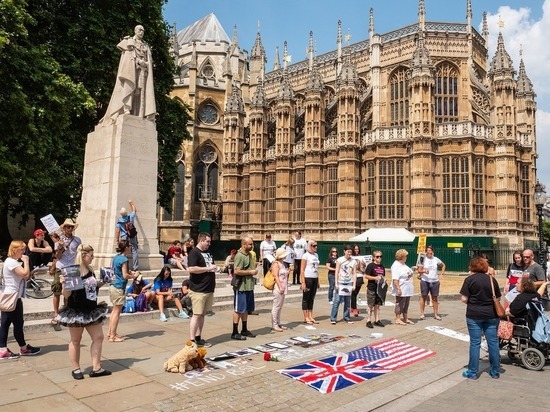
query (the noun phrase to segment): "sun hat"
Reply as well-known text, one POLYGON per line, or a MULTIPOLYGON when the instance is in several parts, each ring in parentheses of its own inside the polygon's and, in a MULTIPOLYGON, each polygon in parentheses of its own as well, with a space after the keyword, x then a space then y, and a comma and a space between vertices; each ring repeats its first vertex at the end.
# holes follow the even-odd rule
POLYGON ((78 226, 79 225, 72 220, 73 219, 67 218, 60 227, 62 228, 60 229, 64 229, 65 227, 66 226, 73 226, 75 230, 78 226))
POLYGON ((40 235, 43 235, 45 232, 41 229, 36 229, 33 233, 34 237, 36 237, 40 235))
POLYGON ((278 248, 275 253, 275 258, 276 260, 280 259, 284 259, 288 254, 289 252, 284 248, 278 248))

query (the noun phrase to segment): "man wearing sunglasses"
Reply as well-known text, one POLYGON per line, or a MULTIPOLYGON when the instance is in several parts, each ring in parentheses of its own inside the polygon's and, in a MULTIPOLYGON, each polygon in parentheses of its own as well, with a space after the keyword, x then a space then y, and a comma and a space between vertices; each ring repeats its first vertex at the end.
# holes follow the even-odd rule
POLYGON ((535 284, 537 288, 546 280, 546 275, 543 267, 534 260, 534 252, 530 249, 526 249, 522 251, 522 256, 524 267, 524 274, 528 274, 530 279, 532 279, 535 284))

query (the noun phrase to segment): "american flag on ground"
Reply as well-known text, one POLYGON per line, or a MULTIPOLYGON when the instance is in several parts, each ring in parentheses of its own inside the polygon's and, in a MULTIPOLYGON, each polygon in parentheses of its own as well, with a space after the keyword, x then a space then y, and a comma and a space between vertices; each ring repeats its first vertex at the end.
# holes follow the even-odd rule
POLYGON ((394 370, 401 368, 434 355, 435 352, 410 345, 392 338, 388 338, 379 342, 364 347, 349 353, 353 357, 367 361, 369 366, 378 366, 385 369, 394 370))
POLYGON ((338 355, 296 366, 291 368, 278 370, 279 373, 283 374, 306 384, 322 393, 329 393, 373 378, 391 371, 377 366, 368 366, 368 361, 356 358, 347 354, 338 355))

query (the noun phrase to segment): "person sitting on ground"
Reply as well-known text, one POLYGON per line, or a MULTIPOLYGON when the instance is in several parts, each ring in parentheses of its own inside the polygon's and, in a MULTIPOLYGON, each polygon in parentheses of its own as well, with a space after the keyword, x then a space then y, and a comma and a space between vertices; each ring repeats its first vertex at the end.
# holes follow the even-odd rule
POLYGON ((191 317, 193 313, 192 308, 192 302, 191 297, 189 294, 190 288, 189 290, 190 281, 189 279, 185 279, 182 283, 180 300, 182 305, 183 310, 191 317))
POLYGON ((237 251, 236 249, 232 249, 229 254, 226 258, 224 264, 223 272, 228 274, 230 280, 233 276, 234 268, 234 261, 237 251))
POLYGON ((167 318, 164 312, 165 304, 173 300, 179 312, 178 317, 186 319, 190 317, 183 310, 180 300, 175 297, 172 290, 173 281, 170 267, 164 266, 154 280, 154 284, 153 288, 155 295, 154 300, 158 305, 160 313, 160 321, 166 322, 167 318))
MULTIPOLYGON (((511 316, 522 318, 527 317, 528 314, 527 303, 533 302, 540 303, 543 295, 547 287, 550 283, 550 281, 543 282, 537 291, 537 289, 533 280, 527 277, 524 277, 515 285, 519 292, 510 304, 508 309, 511 316)), ((536 312, 538 318, 538 313, 536 312)))
POLYGON ((128 288, 126 292, 127 296, 137 299, 142 292, 146 296, 147 306, 148 310, 153 310, 151 305, 155 298, 155 293, 152 289, 153 284, 149 281, 145 280, 140 273, 134 280, 132 284, 128 288))
POLYGON ((27 253, 29 257, 30 261, 30 267, 31 271, 36 268, 40 267, 47 266, 51 259, 52 255, 52 248, 49 243, 45 239, 45 232, 41 229, 36 229, 33 234, 33 238, 28 241, 27 248, 27 253))
POLYGON ((177 267, 178 269, 183 270, 185 269, 184 260, 182 254, 181 242, 179 240, 175 240, 172 245, 169 249, 167 255, 168 262, 172 265, 177 267))

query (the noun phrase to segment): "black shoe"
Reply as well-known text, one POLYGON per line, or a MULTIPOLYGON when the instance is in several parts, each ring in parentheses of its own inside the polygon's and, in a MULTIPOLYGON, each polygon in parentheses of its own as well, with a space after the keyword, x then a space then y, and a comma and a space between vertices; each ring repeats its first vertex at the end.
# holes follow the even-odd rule
POLYGON ((381 321, 377 321, 373 323, 375 324, 374 325, 381 327, 385 327, 385 326, 381 321))
POLYGON ((246 340, 246 337, 241 335, 242 334, 236 333, 238 334, 233 334, 231 335, 231 339, 238 340, 246 340))
POLYGON ((112 372, 104 369, 101 369, 97 371, 91 371, 89 374, 90 377, 95 377, 108 376, 112 374, 112 372))
POLYGON ((250 315, 259 315, 259 312, 257 311, 251 311, 247 313, 250 315))
POLYGON ((203 339, 201 339, 196 341, 195 341, 198 347, 211 347, 212 345, 211 343, 203 339))
POLYGON ((373 323, 370 321, 369 320, 366 324, 367 327, 370 328, 374 328, 373 323))
POLYGON ((82 372, 78 369, 76 370, 74 370, 70 373, 72 373, 72 377, 76 380, 80 380, 84 379, 84 376, 82 372))
POLYGON ((254 338, 257 336, 255 335, 251 332, 247 330, 241 332, 241 336, 249 337, 254 338))

